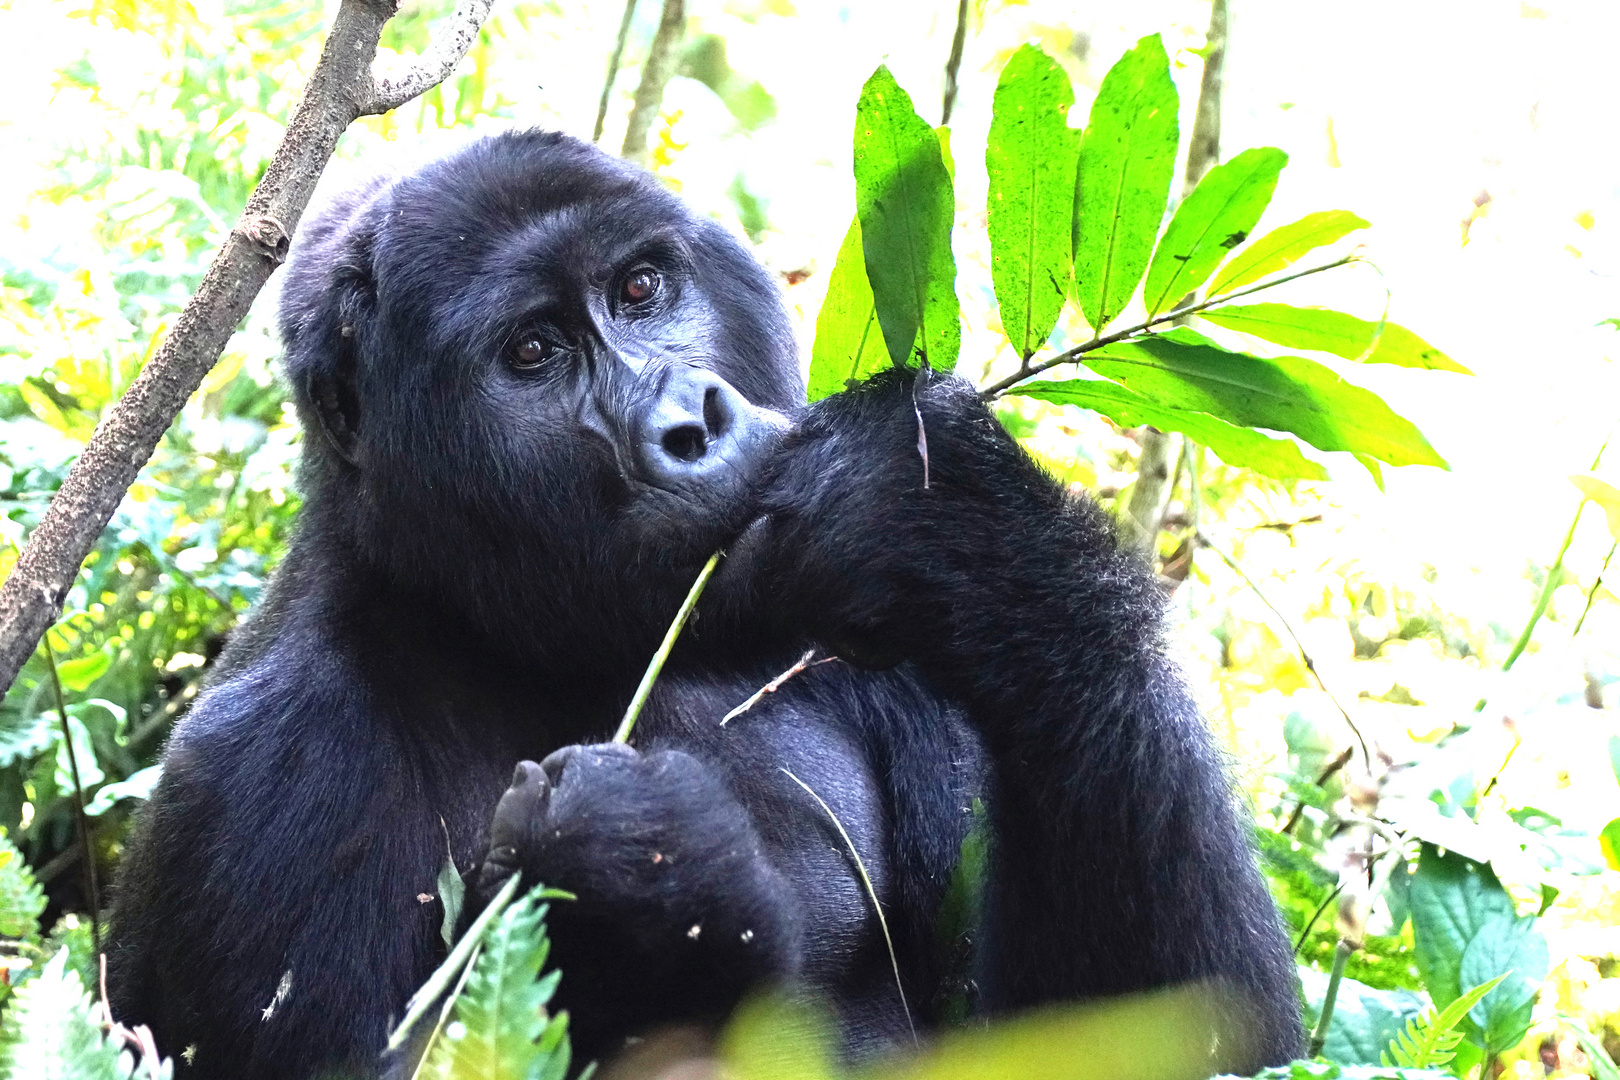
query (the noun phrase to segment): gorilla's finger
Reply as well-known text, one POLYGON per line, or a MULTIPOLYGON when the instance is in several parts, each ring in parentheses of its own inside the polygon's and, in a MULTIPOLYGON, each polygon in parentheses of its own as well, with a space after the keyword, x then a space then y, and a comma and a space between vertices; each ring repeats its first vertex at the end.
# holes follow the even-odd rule
POLYGON ((528 842, 534 825, 543 815, 549 798, 551 785, 544 769, 533 761, 526 760, 519 763, 515 771, 512 784, 499 800, 491 825, 489 860, 516 867, 519 853, 528 842))

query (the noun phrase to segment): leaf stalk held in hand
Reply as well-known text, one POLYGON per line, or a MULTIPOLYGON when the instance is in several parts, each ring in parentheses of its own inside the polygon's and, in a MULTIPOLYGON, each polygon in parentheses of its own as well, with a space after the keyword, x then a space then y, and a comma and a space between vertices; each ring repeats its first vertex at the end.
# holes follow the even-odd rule
POLYGON ((627 744, 637 720, 666 662, 681 631, 724 554, 717 550, 706 562, 669 627, 660 646, 649 664, 613 738, 614 742, 627 744))

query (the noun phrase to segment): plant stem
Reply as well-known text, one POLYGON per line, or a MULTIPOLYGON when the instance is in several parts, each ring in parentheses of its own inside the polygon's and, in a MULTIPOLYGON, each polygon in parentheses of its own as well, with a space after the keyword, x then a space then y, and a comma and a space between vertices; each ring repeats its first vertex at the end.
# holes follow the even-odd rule
POLYGON ((1314 1058, 1320 1055, 1323 1049, 1335 1007, 1337 994, 1343 978, 1348 959, 1354 948, 1345 940, 1341 939, 1337 946, 1318 1022, 1309 1042, 1307 1057, 1314 1058))
POLYGON ((522 874, 514 872, 474 921, 452 950, 444 962, 412 996, 408 1002, 406 1015, 389 1037, 386 1049, 391 1052, 403 1045, 411 1027, 424 1015, 430 1006, 468 964, 480 941, 483 930, 507 907, 519 886, 522 874))
POLYGON ((99 918, 100 903, 98 875, 91 843, 79 768, 53 648, 47 632, 42 638, 46 653, 63 738, 68 757, 75 798, 74 803, 79 844, 85 865, 87 896, 94 948, 99 952, 101 945, 99 918))
POLYGON ((991 400, 1004 394, 1008 389, 1056 366, 1078 361, 1083 355, 1136 336, 1154 327, 1179 320, 1198 312, 1223 305, 1246 296, 1315 274, 1365 260, 1360 255, 1352 254, 1330 262, 1271 279, 1247 288, 1176 309, 1106 336, 1097 338, 1050 358, 1025 367, 980 391, 981 400, 991 400))
POLYGON ((611 93, 620 65, 635 11, 637 0, 627 0, 613 51, 610 55, 607 70, 594 125, 592 139, 593 143, 600 142, 611 97, 611 93))
POLYGON ((941 126, 949 126, 958 90, 958 75, 963 57, 966 33, 969 16, 969 0, 959 0, 957 19, 952 46, 946 66, 942 110, 941 126))
POLYGON ((669 627, 657 651, 648 665, 629 705, 613 738, 614 742, 627 744, 637 720, 667 660, 680 633, 722 557, 722 552, 716 551, 704 565, 669 627))
MULTIPOLYGON (((1528 645, 1536 626, 1545 613, 1553 593, 1562 582, 1564 573, 1563 560, 1572 543, 1581 516, 1589 500, 1583 497, 1577 507, 1556 557, 1548 571, 1545 582, 1524 628, 1501 667, 1503 672, 1509 671, 1528 645)), ((1588 471, 1596 472, 1613 435, 1612 431, 1598 450, 1588 471)), ((1477 710, 1484 705, 1483 700, 1477 710)))
POLYGON ((1606 573, 1617 548, 1620 548, 1620 540, 1617 540, 1611 547, 1605 557, 1599 572, 1591 588, 1588 592, 1584 608, 1571 634, 1572 638, 1579 634, 1586 618, 1592 608, 1597 591, 1601 588, 1606 573))

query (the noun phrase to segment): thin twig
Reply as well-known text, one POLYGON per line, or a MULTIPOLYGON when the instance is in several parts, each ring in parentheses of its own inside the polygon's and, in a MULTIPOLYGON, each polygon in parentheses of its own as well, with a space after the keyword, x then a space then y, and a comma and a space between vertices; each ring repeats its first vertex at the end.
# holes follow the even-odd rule
POLYGON ((660 23, 642 69, 642 77, 637 89, 620 156, 644 166, 648 159, 647 143, 650 130, 660 108, 666 87, 674 73, 676 60, 675 47, 684 34, 685 22, 684 0, 664 0, 660 23))
POLYGON ((1328 263, 1267 280, 1247 288, 1176 309, 1106 336, 1099 337, 1038 363, 1023 365, 1020 370, 980 391, 981 399, 990 400, 1000 396, 1013 386, 1061 364, 1076 362, 1082 356, 1106 346, 1119 343, 1157 326, 1173 322, 1204 310, 1220 306, 1242 297, 1315 274, 1365 260, 1359 254, 1351 254, 1328 263))
MULTIPOLYGON (((1315 786, 1323 787, 1329 779, 1347 764, 1353 754, 1354 748, 1348 746, 1332 760, 1315 780, 1315 786)), ((1300 820, 1307 805, 1306 799, 1301 798, 1281 831, 1284 835, 1291 835, 1300 820)))
POLYGON ((812 661, 816 651, 815 647, 805 651, 801 657, 790 667, 768 682, 739 705, 728 712, 720 721, 720 726, 724 726, 730 721, 752 709, 768 694, 776 692, 788 680, 809 668, 837 660, 835 655, 812 661))
POLYGON ((615 44, 610 57, 593 129, 592 143, 600 142, 610 101, 611 94, 622 59, 636 6, 637 0, 627 0, 615 44))
POLYGON ((1319 687, 1329 698, 1341 714, 1352 731, 1361 747, 1366 765, 1371 770, 1370 751, 1364 737, 1348 712, 1324 682, 1311 655, 1287 619, 1258 586, 1231 557, 1211 542, 1205 534, 1200 531, 1195 534, 1198 544, 1211 550, 1226 563, 1277 617, 1294 642, 1307 668, 1313 676, 1319 687))
POLYGON ((1296 956, 1302 947, 1310 932, 1324 911, 1342 892, 1344 886, 1342 881, 1337 883, 1330 893, 1315 910, 1301 932, 1293 948, 1293 952, 1296 956))
POLYGON ((958 75, 963 57, 966 33, 969 16, 969 0, 959 0, 957 20, 951 49, 945 69, 944 93, 943 98, 941 126, 949 126, 958 92, 958 75))
POLYGON ((475 42, 494 0, 461 0, 453 12, 434 26, 429 44, 414 60, 384 65, 379 63, 373 65, 373 97, 365 105, 362 115, 383 113, 399 107, 447 79, 475 42))
POLYGON ((723 553, 717 550, 705 564, 667 630, 659 648, 649 663, 613 738, 614 743, 627 743, 640 713, 648 698, 680 633, 708 582, 718 565, 723 553))
POLYGON ((1587 595, 1584 608, 1572 632, 1571 637, 1578 636, 1586 618, 1592 608, 1598 590, 1602 587, 1605 575, 1617 548, 1620 548, 1620 540, 1617 540, 1611 547, 1605 557, 1595 580, 1587 595))
POLYGON ((93 852, 90 846, 90 837, 80 773, 54 652, 47 633, 42 638, 44 645, 65 747, 67 751, 75 797, 74 803, 79 844, 85 865, 87 895, 94 947, 99 951, 101 944, 99 920, 100 901, 98 876, 93 852))
POLYGON ((918 1043, 917 1034, 907 1002, 898 965, 897 955, 882 907, 864 863, 841 821, 828 804, 806 783, 785 767, 781 767, 780 771, 789 777, 818 803, 835 825, 851 856, 866 891, 872 903, 886 943, 900 1001, 913 1037, 914 1044, 918 1043))
POLYGON ((416 1066, 411 1075, 411 1080, 417 1080, 428 1061, 434 1044, 439 1036, 481 954, 481 943, 474 948, 455 985, 446 997, 437 1020, 424 1045, 416 1066))
POLYGON ((474 921, 443 963, 409 999, 405 1016, 391 1034, 386 1047, 386 1051, 393 1051, 402 1046, 411 1028, 426 1012, 428 1008, 470 962, 470 958, 478 946, 483 930, 507 907, 518 888, 522 875, 514 872, 474 921))

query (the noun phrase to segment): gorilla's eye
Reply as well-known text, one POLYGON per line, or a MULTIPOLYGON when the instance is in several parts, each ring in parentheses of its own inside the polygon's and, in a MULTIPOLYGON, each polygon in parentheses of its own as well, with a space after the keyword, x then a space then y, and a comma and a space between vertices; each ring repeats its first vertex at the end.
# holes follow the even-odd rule
POLYGON ((507 349, 508 360, 512 367, 519 370, 530 370, 539 367, 555 353, 555 348, 538 333, 529 331, 520 333, 513 338, 507 349))
POLYGON ((657 271, 650 267, 644 266, 633 271, 624 281, 620 289, 621 301, 627 305, 633 305, 643 303, 657 294, 661 284, 661 279, 657 271))

